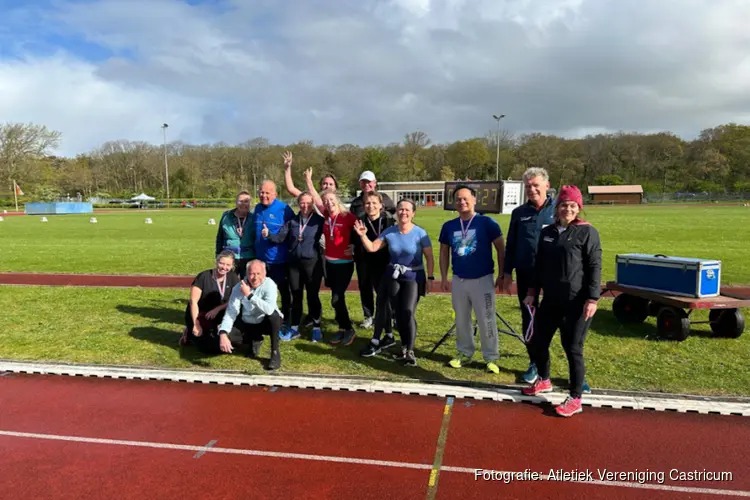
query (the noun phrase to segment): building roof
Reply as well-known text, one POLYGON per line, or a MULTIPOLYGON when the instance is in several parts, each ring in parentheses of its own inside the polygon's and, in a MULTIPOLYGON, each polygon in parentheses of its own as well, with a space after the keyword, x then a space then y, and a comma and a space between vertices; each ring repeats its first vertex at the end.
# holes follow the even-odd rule
POLYGON ((377 187, 378 190, 389 191, 387 190, 408 191, 435 190, 443 191, 445 187, 445 181, 418 181, 410 182, 406 181, 404 182, 378 182, 377 187))
POLYGON ((614 185, 612 186, 588 186, 588 194, 643 194, 643 189, 641 185, 614 185))

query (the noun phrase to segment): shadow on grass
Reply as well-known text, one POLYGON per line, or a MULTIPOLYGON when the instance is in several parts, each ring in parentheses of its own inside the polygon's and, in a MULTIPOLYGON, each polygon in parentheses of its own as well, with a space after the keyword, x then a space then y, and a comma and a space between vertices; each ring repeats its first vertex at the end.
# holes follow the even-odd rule
POLYGON ((173 308, 163 307, 141 306, 117 305, 116 309, 120 312, 132 315, 136 315, 148 319, 155 321, 153 322, 168 323, 183 326, 185 321, 185 309, 177 310, 173 308))
POLYGON ((334 346, 330 348, 322 344, 316 343, 301 342, 295 343, 294 348, 307 354, 321 357, 334 356, 339 359, 350 363, 363 365, 375 370, 386 373, 423 380, 444 381, 449 380, 439 372, 428 370, 420 366, 419 362, 424 352, 415 349, 417 367, 406 367, 398 361, 392 359, 392 355, 400 351, 400 346, 395 346, 376 356, 366 358, 359 355, 360 351, 366 346, 369 339, 358 338, 351 346, 334 346))
POLYGON ((197 366, 208 368, 212 366, 205 360, 215 356, 203 353, 193 346, 183 347, 178 344, 181 335, 181 331, 170 330, 153 327, 135 327, 129 333, 130 336, 139 340, 171 348, 179 352, 181 358, 197 366))
MULTIPOLYGON (((606 337, 641 339, 651 341, 659 341, 674 342, 675 340, 661 336, 657 329, 656 325, 650 322, 646 322, 637 324, 623 324, 619 322, 611 311, 607 311, 603 314, 599 313, 594 318, 591 329, 601 336, 606 337)), ((710 338, 714 337, 711 331, 699 330, 691 324, 690 337, 710 338)))
MULTIPOLYGON (((179 344, 181 332, 152 327, 138 327, 133 329, 128 333, 131 337, 154 344, 171 348, 177 351, 181 359, 185 360, 198 367, 209 369, 216 368, 206 360, 227 355, 222 353, 211 354, 202 352, 195 345, 181 346, 179 344)), ((253 359, 246 356, 249 349, 249 345, 235 346, 235 350, 230 356, 241 357, 252 363, 260 363, 260 368, 265 368, 268 360, 266 356, 261 355, 260 359, 253 359)))

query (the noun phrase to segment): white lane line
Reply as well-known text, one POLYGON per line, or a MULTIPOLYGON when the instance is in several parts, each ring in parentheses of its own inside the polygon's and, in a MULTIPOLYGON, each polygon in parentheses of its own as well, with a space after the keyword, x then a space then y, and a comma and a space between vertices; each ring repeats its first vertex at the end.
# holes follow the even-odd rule
MULTIPOLYGON (((425 464, 344 457, 266 451, 178 444, 110 439, 10 431, 0 430, 0 436, 98 444, 127 446, 144 448, 165 449, 198 452, 267 457, 316 461, 366 465, 424 470, 432 470, 432 464, 425 464)), ((563 480, 559 482, 571 482, 583 485, 594 485, 638 489, 657 490, 674 492, 742 497, 750 497, 750 491, 665 485, 659 484, 616 481, 586 481, 563 480)), ((476 470, 493 470, 488 469, 447 466, 443 465, 439 470, 447 472, 467 473, 475 476, 476 470)), ((502 474, 509 474, 511 471, 493 471, 502 474)), ((549 476, 543 475, 545 480, 549 476)))
POLYGON ((136 447, 166 449, 189 451, 255 456, 318 461, 344 463, 352 463, 366 465, 382 466, 428 470, 433 467, 429 464, 418 464, 402 462, 385 461, 355 458, 267 451, 216 447, 212 447, 151 442, 108 439, 46 434, 31 433, 8 431, 0 431, 0 436, 4 436, 62 441, 128 446, 136 447))

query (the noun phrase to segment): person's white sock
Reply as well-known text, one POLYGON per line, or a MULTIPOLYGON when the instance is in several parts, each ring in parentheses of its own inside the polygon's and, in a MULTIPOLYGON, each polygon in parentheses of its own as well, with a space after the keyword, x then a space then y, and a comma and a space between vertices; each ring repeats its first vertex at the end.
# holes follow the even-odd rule
POLYGON ((372 337, 371 342, 374 346, 378 346, 380 342, 379 339, 373 338, 372 337))

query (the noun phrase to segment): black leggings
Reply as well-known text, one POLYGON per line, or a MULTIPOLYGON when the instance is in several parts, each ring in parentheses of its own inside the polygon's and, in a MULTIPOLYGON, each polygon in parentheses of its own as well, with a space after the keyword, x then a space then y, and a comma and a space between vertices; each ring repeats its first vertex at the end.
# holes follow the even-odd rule
POLYGON ((347 309, 345 293, 351 281, 354 270, 354 262, 338 263, 332 263, 327 261, 325 264, 326 268, 326 281, 331 290, 331 304, 335 311, 335 318, 340 330, 350 330, 353 326, 347 309))
POLYGON ((585 375, 585 367, 583 355, 583 344, 592 319, 583 320, 583 310, 585 301, 579 300, 567 302, 553 302, 543 299, 535 315, 534 322, 534 332, 531 342, 532 359, 535 362, 540 380, 550 379, 550 365, 549 346, 556 330, 560 329, 561 343, 566 354, 569 366, 570 395, 575 398, 580 398, 585 375))
POLYGON ((377 309, 376 326, 377 338, 382 330, 387 312, 387 302, 389 302, 394 315, 401 340, 402 347, 408 350, 414 350, 417 328, 415 313, 420 294, 420 284, 414 281, 394 280, 391 276, 386 276, 381 281, 381 286, 377 296, 378 304, 377 309))
POLYGON ((321 259, 306 259, 290 262, 289 273, 289 282, 291 290, 292 299, 291 312, 291 326, 299 326, 302 316, 303 304, 302 306, 304 290, 307 290, 307 296, 308 314, 316 326, 320 326, 320 322, 322 311, 322 307, 319 295, 323 271, 321 259))
MULTIPOLYGON (((528 272, 516 270, 517 294, 522 316, 522 329, 523 335, 527 331, 531 322, 531 316, 523 302, 525 299, 531 283, 531 276, 528 272)), ((536 308, 539 304, 539 292, 537 289, 535 296, 535 301, 532 305, 536 308)), ((526 345, 527 352, 531 360, 533 361, 530 345, 526 345)))
POLYGON ((375 287, 377 295, 376 312, 374 320, 374 330, 373 339, 380 340, 383 330, 392 335, 393 319, 394 315, 387 284, 391 278, 385 276, 385 272, 376 275, 372 275, 371 279, 375 287))

